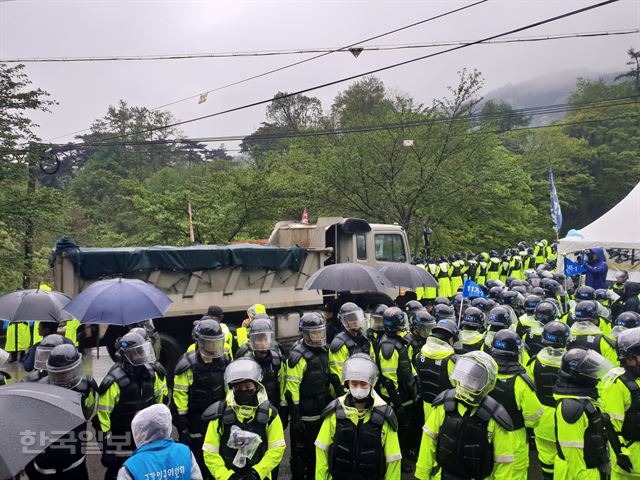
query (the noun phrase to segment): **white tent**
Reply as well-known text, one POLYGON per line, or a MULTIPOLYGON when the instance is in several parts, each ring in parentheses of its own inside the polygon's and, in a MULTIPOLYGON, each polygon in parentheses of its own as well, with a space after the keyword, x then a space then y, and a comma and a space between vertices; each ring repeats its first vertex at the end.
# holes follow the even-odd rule
POLYGON ((607 261, 610 273, 616 270, 627 270, 634 281, 640 279, 640 182, 626 197, 605 214, 587 226, 577 231, 573 230, 564 238, 559 241, 558 248, 558 253, 563 255, 594 247, 604 247, 607 252, 607 261))

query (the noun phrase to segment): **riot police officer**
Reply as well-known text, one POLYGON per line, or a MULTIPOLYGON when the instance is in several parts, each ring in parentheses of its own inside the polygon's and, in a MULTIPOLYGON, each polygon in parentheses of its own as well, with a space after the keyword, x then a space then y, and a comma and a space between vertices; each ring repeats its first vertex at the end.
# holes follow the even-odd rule
POLYGON ((190 447, 204 477, 210 477, 204 463, 202 448, 206 428, 206 424, 202 419, 202 415, 206 408, 215 402, 225 399, 224 371, 229 361, 224 354, 225 334, 217 321, 212 319, 203 319, 196 325, 193 334, 197 346, 195 350, 189 351, 182 355, 176 362, 173 393, 174 415, 174 422, 178 431, 180 441, 190 447))
POLYGON ((442 479, 454 479, 486 478, 492 475, 496 478, 508 478, 514 459, 513 422, 507 411, 488 394, 494 387, 496 381, 498 367, 494 360, 486 353, 481 351, 473 351, 458 357, 451 375, 451 382, 455 387, 440 394, 433 402, 433 409, 423 428, 422 440, 416 468, 416 477, 421 480, 431 479, 439 467, 442 479))
POLYGON ((408 344, 411 362, 417 356, 437 322, 433 316, 424 308, 422 308, 409 317, 409 325, 410 331, 404 338, 408 344))
POLYGON ((371 343, 367 337, 363 334, 365 319, 363 310, 354 303, 348 302, 342 305, 338 314, 339 319, 343 325, 345 330, 337 334, 331 343, 329 350, 329 362, 332 384, 336 394, 342 395, 344 387, 341 381, 342 373, 342 365, 347 358, 356 353, 365 353, 371 355, 372 351, 371 343))
POLYGON ((617 350, 621 366, 613 369, 604 377, 602 384, 602 395, 603 411, 609 415, 617 442, 614 446, 615 462, 613 466, 612 478, 621 479, 631 479, 640 477, 640 328, 636 327, 622 332, 618 335, 617 350))
MULTIPOLYGON (((25 470, 29 478, 35 480, 89 480, 85 457, 87 434, 87 425, 85 421, 70 432, 65 434, 41 453, 27 465, 25 470)), ((46 363, 46 369, 47 375, 40 380, 41 383, 46 383, 55 385, 81 393, 81 402, 86 420, 89 420, 95 412, 97 386, 93 378, 82 374, 82 356, 71 342, 67 344, 61 344, 50 351, 46 363)))
POLYGON ((313 479, 315 474, 315 465, 314 442, 322 424, 321 416, 322 412, 332 399, 326 339, 326 323, 324 317, 316 311, 302 315, 298 326, 303 337, 292 346, 288 357, 285 388, 287 400, 289 404, 292 448, 291 457, 291 468, 293 480, 313 479))
POLYGON ((496 385, 489 394, 506 409, 512 419, 514 428, 515 456, 513 467, 512 478, 526 480, 529 461, 529 452, 526 428, 533 428, 537 426, 543 413, 543 408, 536 395, 534 384, 519 360, 523 346, 520 338, 516 333, 509 330, 501 330, 495 334, 492 344, 490 354, 498 366, 498 373, 496 385))
POLYGON ((484 339, 485 314, 478 308, 472 306, 467 308, 461 319, 461 329, 459 333, 459 341, 454 346, 458 354, 468 353, 470 351, 481 350, 484 339))
POLYGON ((400 462, 402 457, 397 432, 398 425, 393 409, 376 394, 373 388, 377 381, 378 368, 367 354, 357 353, 346 360, 343 369, 343 379, 348 393, 330 403, 323 413, 324 418, 322 426, 315 442, 316 450, 316 479, 387 479, 400 478, 400 462))
POLYGON ((569 350, 563 355, 557 381, 554 387, 554 396, 558 402, 555 411, 556 428, 555 439, 557 447, 557 455, 554 467, 554 478, 579 478, 583 480, 597 480, 606 477, 609 467, 608 442, 605 427, 605 420, 598 404, 598 383, 613 366, 608 360, 594 350, 587 350, 576 348, 569 350))
POLYGON ((516 328, 516 333, 523 338, 526 333, 531 327, 535 319, 535 309, 542 300, 539 296, 531 294, 525 297, 524 308, 524 313, 518 317, 518 324, 516 328))
POLYGON ((217 479, 248 480, 258 480, 270 478, 270 472, 280 464, 286 447, 282 424, 276 407, 271 404, 261 383, 262 371, 259 365, 251 358, 239 358, 230 363, 225 370, 225 383, 229 391, 225 400, 218 401, 206 409, 203 415, 203 420, 208 423, 203 446, 203 454, 205 463, 213 477, 217 479))
POLYGON ((524 340, 528 353, 530 357, 535 356, 543 348, 542 337, 542 333, 545 325, 559 318, 559 311, 557 307, 552 301, 544 300, 535 307, 534 314, 534 320, 531 325, 524 338, 524 340))
MULTIPOLYGON (((407 340, 398 334, 404 329, 406 322, 406 315, 397 307, 391 307, 384 312, 383 318, 385 333, 380 342, 379 356, 375 358, 380 370, 379 387, 380 393, 384 400, 392 405, 398 419, 400 439, 403 456, 407 459, 412 456, 410 450, 414 447, 417 451, 417 434, 412 433, 412 417, 417 394, 417 389, 407 340)), ((402 466, 402 470, 407 472, 411 470, 405 459, 402 466)))
POLYGON ((640 326, 640 314, 636 312, 631 311, 627 311, 619 314, 614 323, 615 325, 611 331, 611 338, 616 339, 622 331, 640 326))
POLYGON ((533 380, 537 396, 544 409, 540 422, 534 429, 536 448, 544 480, 552 480, 556 455, 555 435, 554 430, 555 422, 554 417, 556 402, 553 396, 553 388, 557 379, 562 357, 566 350, 566 345, 570 335, 569 327, 561 321, 554 320, 544 325, 541 337, 541 350, 531 358, 527 365, 528 374, 533 380))
POLYGON ((102 445, 102 464, 106 467, 105 480, 116 479, 118 471, 126 459, 135 448, 130 429, 131 421, 138 411, 155 403, 164 403, 168 394, 166 382, 166 373, 155 360, 155 355, 151 343, 136 333, 126 333, 116 344, 120 359, 111 368, 103 379, 98 390, 99 394, 95 427, 102 445))
POLYGON ((598 326, 599 320, 599 306, 595 300, 586 300, 578 303, 575 308, 575 322, 571 327, 571 336, 567 346, 568 349, 576 348, 591 349, 602 355, 615 365, 617 362, 617 356, 613 342, 602 332, 598 326))
POLYGON ((366 335, 371 343, 373 351, 377 354, 379 347, 379 342, 384 333, 383 316, 384 311, 389 307, 384 304, 377 304, 369 315, 369 325, 367 329, 366 335))
POLYGON ((57 334, 49 334, 42 339, 41 342, 33 347, 35 352, 33 366, 33 370, 25 377, 20 381, 25 382, 36 382, 43 378, 47 375, 46 364, 52 350, 57 346, 67 343, 72 344, 72 342, 61 335, 57 334))

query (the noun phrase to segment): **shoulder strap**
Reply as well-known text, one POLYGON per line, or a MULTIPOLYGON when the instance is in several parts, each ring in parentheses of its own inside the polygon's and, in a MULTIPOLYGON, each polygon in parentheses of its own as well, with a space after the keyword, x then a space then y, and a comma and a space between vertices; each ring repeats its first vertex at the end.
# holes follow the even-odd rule
POLYGON ((240 346, 235 355, 234 358, 240 358, 246 355, 250 350, 250 344, 246 343, 241 346, 240 346))
POLYGON ((272 364, 275 370, 279 370, 282 361, 280 352, 276 349, 271 349, 270 352, 271 352, 272 364))
POLYGON ((521 373, 517 375, 528 385, 530 389, 534 391, 536 390, 535 385, 535 384, 532 379, 531 379, 527 373, 521 373))
POLYGON ((336 353, 344 346, 345 342, 343 337, 340 333, 334 337, 334 338, 331 343, 330 348, 331 353, 336 353))
POLYGON ((486 421, 490 420, 492 417, 500 426, 509 431, 515 430, 513 421, 510 415, 503 406, 490 396, 487 396, 482 402, 478 410, 477 415, 482 419, 486 421))
POLYGON ((640 387, 637 383, 635 379, 625 371, 626 372, 618 377, 620 379, 630 392, 632 396, 640 393, 640 387))
POLYGON ((191 351, 193 352, 188 352, 184 354, 179 358, 175 368, 175 374, 180 375, 186 372, 190 368, 194 365, 195 355, 191 355, 191 353, 195 353, 195 351, 191 351))
POLYGON ((306 358, 304 349, 298 344, 290 351, 288 359, 288 365, 293 368, 298 364, 301 358, 305 358, 308 362, 308 359, 306 358))
POLYGON ((226 401, 222 400, 214 403, 205 410, 202 415, 202 419, 207 422, 217 419, 223 416, 226 406, 226 401))
MULTIPOLYGON (((585 403, 581 400, 570 398, 565 398, 561 400, 561 413, 564 420, 568 423, 572 424, 578 421, 585 409, 585 403)), ((587 401, 587 403, 591 403, 587 401)))
POLYGON ((396 349, 395 342, 390 338, 385 336, 380 343, 380 352, 383 357, 388 360, 392 357, 393 353, 396 349))
POLYGON ((269 423, 272 419, 274 414, 277 415, 277 410, 271 405, 269 401, 266 401, 258 406, 256 413, 255 418, 257 422, 265 425, 269 423))
POLYGON ((325 418, 330 414, 336 410, 339 403, 339 399, 334 399, 325 407, 322 413, 322 417, 325 418))
POLYGON ((385 405, 379 406, 373 408, 370 421, 374 424, 381 427, 386 419, 393 431, 397 431, 398 427, 398 421, 395 413, 393 409, 390 405, 385 405))
POLYGON ((125 372, 120 365, 116 364, 109 371, 102 381, 99 388, 99 393, 102 394, 106 392, 110 388, 113 383, 117 383, 120 388, 124 388, 128 386, 131 382, 125 372))
POLYGON ((159 362, 157 361, 152 364, 154 372, 157 373, 162 379, 166 379, 167 373, 165 367, 159 362))

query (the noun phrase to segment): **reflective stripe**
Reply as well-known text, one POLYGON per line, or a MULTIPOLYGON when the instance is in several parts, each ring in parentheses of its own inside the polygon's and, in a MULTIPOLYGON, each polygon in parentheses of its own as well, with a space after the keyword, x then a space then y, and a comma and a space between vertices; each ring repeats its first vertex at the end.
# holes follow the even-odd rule
POLYGON ((510 463, 514 461, 514 456, 512 455, 498 455, 494 456, 494 461, 497 463, 510 463))
POLYGON ((189 433, 189 436, 192 438, 202 438, 203 435, 199 433, 189 433))
POLYGON ((437 434, 436 434, 429 429, 425 423, 422 428, 423 432, 433 439, 436 440, 437 438, 437 434))
MULTIPOLYGON (((44 475, 55 475, 58 471, 55 469, 46 469, 39 467, 35 461, 33 463, 35 470, 44 475)), ((70 465, 62 470, 62 472, 66 472, 82 464, 85 460, 84 454, 80 459, 70 465)))
POLYGON ((301 382, 301 378, 296 376, 290 375, 286 375, 285 379, 288 380, 301 382))
POLYGON ((570 448, 584 448, 584 442, 559 442, 560 446, 570 448))
POLYGON ((283 446, 286 446, 285 440, 283 439, 272 442, 271 441, 268 445, 268 448, 275 448, 283 446))
POLYGON ((97 410, 111 412, 115 408, 114 406, 104 405, 98 405, 97 408, 97 410))
POLYGON ((345 363, 344 362, 340 362, 333 360, 329 362, 329 365, 337 366, 341 366, 345 363))
POLYGON ((392 372, 396 371, 396 368, 382 368, 382 372, 392 372))
POLYGON ((612 419, 620 421, 624 421, 625 416, 613 413, 609 413, 609 417, 612 419))
POLYGON ((189 389, 189 387, 184 385, 179 385, 174 383, 174 390, 188 391, 189 389))
POLYGON ((203 445, 202 449, 209 452, 214 453, 219 453, 219 447, 214 445, 207 444, 203 444, 203 445))
POLYGON ((162 395, 163 393, 163 389, 161 388, 162 389, 154 390, 154 395, 157 396, 162 395))
POLYGON ((301 416, 301 420, 309 422, 314 421, 320 420, 322 417, 322 415, 317 415, 313 416, 301 416))
POLYGON ((402 459, 402 455, 399 453, 397 454, 396 454, 388 456, 385 457, 387 463, 392 463, 390 462, 398 461, 402 459))
POLYGON ((545 409, 541 408, 535 414, 531 416, 523 416, 524 420, 528 421, 533 420, 540 419, 544 412, 544 410, 545 409))
POLYGON ((179 408, 178 413, 180 415, 186 415, 188 413, 188 409, 186 409, 180 410, 179 408))
POLYGON ((314 443, 316 447, 317 447, 324 451, 329 451, 329 446, 325 445, 324 443, 317 439, 316 439, 314 443))
POLYGON ((414 404, 417 401, 413 399, 411 399, 401 404, 401 406, 406 406, 414 404))

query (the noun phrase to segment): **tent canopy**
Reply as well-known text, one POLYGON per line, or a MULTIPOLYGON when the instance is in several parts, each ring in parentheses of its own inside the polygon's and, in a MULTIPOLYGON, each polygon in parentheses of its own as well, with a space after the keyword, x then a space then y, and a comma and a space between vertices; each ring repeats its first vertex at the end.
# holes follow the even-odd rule
POLYGON ((558 253, 564 254, 574 252, 593 247, 602 247, 606 249, 627 249, 640 250, 640 182, 628 195, 604 215, 582 229, 575 231, 570 231, 568 235, 559 241, 558 248, 558 253))

